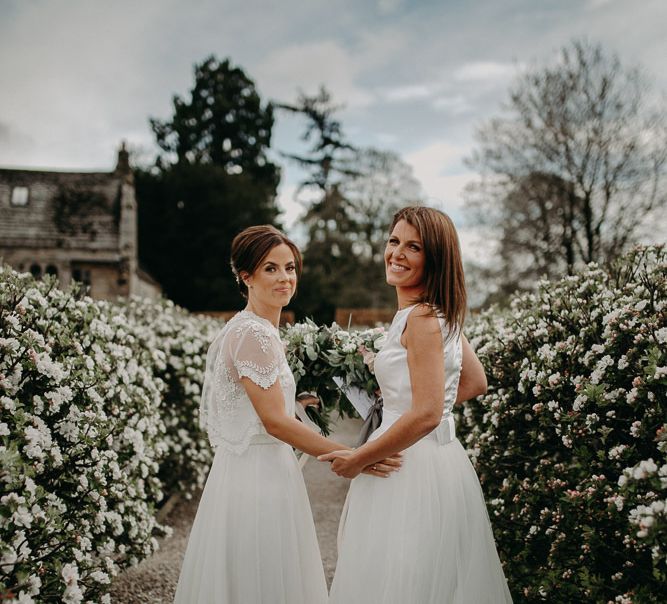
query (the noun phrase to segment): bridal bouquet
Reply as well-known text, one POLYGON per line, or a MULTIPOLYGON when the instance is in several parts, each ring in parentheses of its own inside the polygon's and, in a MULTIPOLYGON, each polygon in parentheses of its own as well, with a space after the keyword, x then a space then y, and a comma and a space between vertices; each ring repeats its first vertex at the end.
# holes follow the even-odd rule
POLYGON ((366 391, 370 395, 374 395, 378 389, 378 385, 374 372, 374 366, 375 358, 387 338, 383 326, 356 332, 349 332, 338 328, 333 335, 333 339, 336 346, 325 353, 325 359, 334 370, 335 374, 345 378, 347 385, 355 385, 366 391))
POLYGON ((375 356, 384 342, 385 336, 384 328, 380 327, 354 332, 346 331, 334 323, 330 326, 318 326, 309 319, 304 322, 289 326, 281 333, 285 344, 288 362, 297 382, 297 392, 309 391, 316 394, 322 403, 318 417, 310 417, 327 433, 328 417, 332 409, 337 408, 340 415, 355 416, 354 408, 333 381, 335 376, 343 378, 348 385, 354 385, 364 390, 373 397, 378 388, 374 373, 374 364, 375 356))
POLYGON ((321 401, 319 408, 311 406, 306 407, 307 414, 318 426, 324 435, 328 435, 329 431, 328 427, 330 410, 338 403, 339 393, 331 379, 331 369, 322 357, 322 352, 332 346, 331 329, 325 326, 320 328, 312 321, 308 319, 304 322, 286 326, 282 333, 282 337, 289 366, 293 373, 297 386, 297 393, 310 392, 321 401))

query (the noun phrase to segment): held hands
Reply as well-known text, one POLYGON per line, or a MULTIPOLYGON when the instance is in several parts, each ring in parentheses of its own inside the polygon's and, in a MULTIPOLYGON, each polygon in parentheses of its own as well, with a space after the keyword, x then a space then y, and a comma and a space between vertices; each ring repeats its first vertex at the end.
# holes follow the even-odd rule
POLYGON ((331 469, 338 475, 343 477, 352 479, 361 473, 379 477, 387 478, 391 473, 399 470, 402 464, 402 453, 398 453, 388 458, 365 467, 359 464, 354 456, 355 451, 351 450, 340 450, 318 456, 318 461, 330 461, 332 464, 331 469))

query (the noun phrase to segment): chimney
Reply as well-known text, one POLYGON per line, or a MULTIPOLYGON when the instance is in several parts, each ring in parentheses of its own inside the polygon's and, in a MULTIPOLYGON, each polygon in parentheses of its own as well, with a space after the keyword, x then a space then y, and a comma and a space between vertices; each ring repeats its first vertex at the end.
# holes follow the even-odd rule
POLYGON ((115 170, 116 173, 126 175, 130 175, 131 171, 129 161, 129 153, 126 148, 126 144, 125 141, 121 141, 121 146, 118 152, 118 156, 117 163, 115 170))

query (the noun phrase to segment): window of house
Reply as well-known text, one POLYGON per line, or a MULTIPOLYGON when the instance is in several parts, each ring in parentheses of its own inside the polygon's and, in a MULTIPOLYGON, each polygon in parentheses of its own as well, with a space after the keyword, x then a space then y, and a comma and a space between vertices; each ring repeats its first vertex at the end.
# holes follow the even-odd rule
POLYGON ((45 273, 49 275, 58 276, 58 270, 56 266, 51 264, 46 267, 45 273))
POLYGON ((16 206, 24 206, 28 205, 29 191, 28 187, 22 186, 16 186, 12 188, 11 201, 11 205, 16 206))
POLYGON ((30 271, 32 275, 36 278, 40 278, 42 273, 42 270, 40 265, 36 263, 33 263, 30 267, 30 271))
POLYGON ((91 275, 90 270, 76 268, 72 270, 72 279, 79 282, 83 283, 84 285, 91 286, 91 275))

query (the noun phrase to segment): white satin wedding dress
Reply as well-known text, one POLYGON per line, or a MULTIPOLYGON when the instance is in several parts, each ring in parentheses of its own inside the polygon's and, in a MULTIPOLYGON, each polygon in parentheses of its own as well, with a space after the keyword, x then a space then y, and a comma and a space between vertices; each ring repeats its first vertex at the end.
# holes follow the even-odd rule
MULTIPOLYGON (((402 468, 385 480, 363 474, 352 480, 340 523, 338 561, 329 599, 329 604, 488 604, 511 603, 511 598, 497 553, 483 496, 477 476, 461 443, 456 439, 452 409, 456 399, 461 368, 462 353, 460 337, 443 337, 446 379, 444 415, 440 427, 404 451, 402 468)), ((397 312, 387 335, 387 341, 375 359, 375 371, 384 399, 383 419, 381 425, 371 436, 371 440, 378 438, 410 407, 412 397, 406 350, 399 342, 412 306, 397 312)))
POLYGON ((302 474, 292 447, 270 436, 264 428, 244 390, 239 378, 246 377, 266 390, 279 379, 284 396, 287 413, 294 416, 295 385, 277 329, 270 322, 247 311, 241 311, 226 324, 209 349, 201 409, 201 421, 216 452, 190 535, 175 598, 176 604, 324 604, 327 600, 326 584, 310 506, 302 474))

